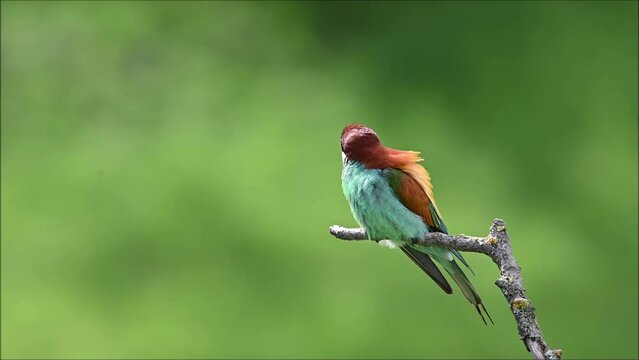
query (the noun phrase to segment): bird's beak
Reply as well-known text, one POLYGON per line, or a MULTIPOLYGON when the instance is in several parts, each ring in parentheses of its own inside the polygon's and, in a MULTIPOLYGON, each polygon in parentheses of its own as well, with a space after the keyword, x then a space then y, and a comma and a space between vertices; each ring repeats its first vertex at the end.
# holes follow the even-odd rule
POLYGON ((347 159, 347 158, 344 152, 342 150, 341 156, 342 154, 342 160, 344 166, 345 164, 345 163, 347 159))

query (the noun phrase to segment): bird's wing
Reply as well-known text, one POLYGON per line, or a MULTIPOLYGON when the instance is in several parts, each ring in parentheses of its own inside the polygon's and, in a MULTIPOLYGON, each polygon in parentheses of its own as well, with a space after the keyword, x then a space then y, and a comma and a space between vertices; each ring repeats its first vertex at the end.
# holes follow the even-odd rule
POLYGON ((435 205, 429 178, 428 174, 424 168, 417 163, 407 169, 390 168, 385 170, 390 184, 401 203, 408 209, 422 218, 431 231, 447 233, 447 229, 435 205), (419 180, 415 179, 415 175, 422 175, 419 180), (415 169, 415 166, 421 168, 422 170, 415 169))
MULTIPOLYGON (((394 191, 398 198, 409 210, 423 218, 430 229, 436 227, 432 213, 428 209, 429 200, 425 193, 415 181, 407 174, 398 169, 388 168, 383 171, 387 179, 390 186, 394 191)), ((452 288, 428 254, 412 247, 409 244, 401 247, 402 251, 417 265, 446 293, 451 294, 452 288)))
MULTIPOLYGON (((416 162, 401 165, 397 168, 391 168, 384 170, 388 177, 389 183, 394 190, 401 203, 408 209, 422 218, 431 231, 436 232, 448 233, 448 230, 435 204, 432 188, 430 181, 430 177, 426 169, 416 162)), ((451 253, 461 261, 470 271, 474 273, 467 262, 458 250, 450 249, 451 253)))

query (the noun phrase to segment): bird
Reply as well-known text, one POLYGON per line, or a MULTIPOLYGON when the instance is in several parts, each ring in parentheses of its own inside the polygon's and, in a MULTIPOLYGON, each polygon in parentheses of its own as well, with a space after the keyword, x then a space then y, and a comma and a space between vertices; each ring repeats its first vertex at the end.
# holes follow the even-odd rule
POLYGON ((437 246, 418 245, 415 241, 432 232, 449 233, 436 205, 429 173, 420 163, 422 159, 419 152, 398 150, 383 145, 377 133, 367 126, 360 124, 350 124, 344 127, 341 136, 341 145, 343 166, 342 173, 342 189, 355 219, 366 232, 369 239, 389 248, 398 248, 420 268, 447 294, 452 294, 453 289, 436 264, 442 267, 455 282, 467 300, 473 305, 485 324, 487 323, 482 312, 494 323, 475 288, 456 261, 458 260, 474 273, 459 251, 437 246))

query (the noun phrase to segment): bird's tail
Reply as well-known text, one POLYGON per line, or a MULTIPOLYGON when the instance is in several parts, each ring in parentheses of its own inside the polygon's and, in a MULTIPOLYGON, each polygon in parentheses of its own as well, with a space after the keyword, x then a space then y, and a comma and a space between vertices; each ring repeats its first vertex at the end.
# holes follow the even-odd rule
POLYGON ((466 276, 455 260, 450 260, 438 258, 437 260, 453 279, 457 284, 466 298, 475 307, 485 324, 487 324, 483 314, 484 312, 492 324, 494 325, 493 321, 482 302, 481 298, 474 288, 471 282, 466 276))

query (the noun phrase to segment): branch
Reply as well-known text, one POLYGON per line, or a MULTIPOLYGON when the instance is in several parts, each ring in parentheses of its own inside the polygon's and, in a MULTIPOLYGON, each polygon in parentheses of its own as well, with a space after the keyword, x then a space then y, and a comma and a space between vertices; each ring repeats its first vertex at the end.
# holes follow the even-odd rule
MULTIPOLYGON (((441 233, 429 233, 422 239, 414 241, 415 244, 426 245, 434 245, 463 251, 481 253, 490 257, 500 270, 501 276, 495 283, 501 290, 509 304, 517 324, 519 333, 528 351, 533 353, 534 359, 560 360, 563 352, 559 349, 553 350, 547 345, 535 316, 535 309, 526 294, 521 275, 521 270, 512 252, 509 236, 506 231, 505 221, 496 218, 490 228, 488 236, 482 238, 463 235, 449 235, 441 233)), ((363 229, 350 229, 333 224, 330 228, 330 233, 338 239, 347 240, 369 240, 363 229)))

